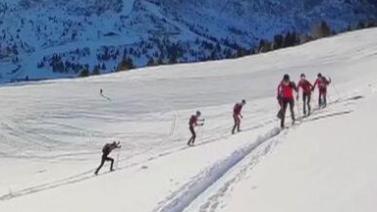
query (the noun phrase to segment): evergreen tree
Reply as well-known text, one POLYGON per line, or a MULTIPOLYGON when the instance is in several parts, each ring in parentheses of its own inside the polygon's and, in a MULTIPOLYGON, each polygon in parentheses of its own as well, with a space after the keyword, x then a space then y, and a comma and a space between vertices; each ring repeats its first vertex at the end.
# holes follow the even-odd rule
POLYGON ((96 65, 93 70, 92 73, 92 75, 97 75, 101 74, 100 69, 100 65, 96 65))
POLYGON ((80 75, 78 76, 83 77, 88 77, 90 74, 88 69, 83 69, 80 73, 80 75))
POLYGON ((284 39, 283 35, 279 34, 280 35, 276 35, 275 34, 274 39, 273 49, 278 49, 283 48, 284 39))
POLYGON ((156 63, 153 58, 152 56, 148 61, 146 65, 149 66, 155 66, 156 64, 156 63))
POLYGON ((332 35, 332 33, 331 29, 328 24, 324 21, 322 21, 319 25, 314 28, 313 36, 316 38, 328 37, 328 36, 332 35))
POLYGON ((128 57, 124 58, 123 59, 119 65, 118 66, 117 70, 120 71, 126 71, 132 69, 134 69, 135 68, 132 58, 128 57))

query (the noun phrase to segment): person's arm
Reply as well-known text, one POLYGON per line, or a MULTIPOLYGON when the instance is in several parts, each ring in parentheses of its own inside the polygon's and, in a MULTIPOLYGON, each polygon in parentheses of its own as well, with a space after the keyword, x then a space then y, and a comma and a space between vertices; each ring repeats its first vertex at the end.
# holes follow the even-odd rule
POLYGON ((313 91, 314 91, 316 86, 317 86, 318 82, 318 79, 317 79, 314 84, 312 90, 313 91))
POLYGON ((118 142, 111 146, 111 150, 118 149, 116 148, 121 148, 120 142, 118 140, 118 142))
POLYGON ((298 93, 298 88, 294 82, 291 82, 291 85, 295 92, 298 93))
POLYGON ((315 89, 314 88, 314 87, 308 80, 307 82, 311 90, 315 89))
POLYGON ((277 99, 279 100, 281 96, 281 83, 280 83, 277 88, 277 99))
POLYGON ((296 99, 298 102, 299 98, 300 87, 302 87, 303 90, 303 82, 300 80, 297 87, 297 92, 296 99))

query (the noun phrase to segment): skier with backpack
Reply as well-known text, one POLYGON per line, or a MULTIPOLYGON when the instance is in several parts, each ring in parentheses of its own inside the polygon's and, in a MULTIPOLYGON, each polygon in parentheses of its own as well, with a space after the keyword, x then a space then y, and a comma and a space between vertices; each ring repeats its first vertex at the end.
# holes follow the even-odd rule
POLYGON ((204 119, 199 119, 201 115, 201 112, 199 111, 197 111, 196 114, 191 116, 189 122, 189 129, 192 135, 187 144, 189 146, 190 146, 194 145, 196 138, 196 136, 195 127, 199 126, 203 126, 204 124, 204 119))
POLYGON ((302 93, 303 103, 303 112, 304 116, 308 115, 309 116, 311 112, 311 104, 310 106, 311 97, 313 86, 306 78, 305 74, 302 73, 300 77, 301 78, 298 84, 298 89, 297 102, 299 97, 299 91, 301 87, 303 91, 302 93))
POLYGON ((243 107, 246 103, 247 102, 243 99, 240 103, 236 103, 233 108, 233 113, 234 125, 232 130, 232 134, 236 134, 235 133, 236 128, 238 132, 240 132, 240 128, 241 120, 243 117, 241 113, 243 107))
POLYGON ((118 143, 114 141, 113 143, 109 143, 105 144, 102 150, 102 156, 100 166, 96 169, 95 174, 96 175, 98 175, 99 170, 100 170, 106 161, 110 161, 111 162, 110 171, 114 171, 113 167, 114 161, 114 159, 108 156, 114 149, 121 148, 120 143, 119 141, 118 143))
POLYGON ((320 73, 317 76, 317 80, 316 80, 312 89, 313 92, 316 86, 317 86, 319 91, 319 95, 318 102, 320 108, 322 107, 326 107, 327 105, 327 88, 330 83, 331 83, 331 79, 329 77, 329 80, 320 73))
POLYGON ((298 90, 296 84, 290 80, 290 76, 287 74, 285 74, 282 81, 280 83, 277 90, 277 98, 281 107, 278 114, 278 118, 281 119, 281 128, 285 128, 285 120, 286 110, 289 104, 293 125, 295 123, 294 104, 294 98, 293 91, 298 92, 298 90))

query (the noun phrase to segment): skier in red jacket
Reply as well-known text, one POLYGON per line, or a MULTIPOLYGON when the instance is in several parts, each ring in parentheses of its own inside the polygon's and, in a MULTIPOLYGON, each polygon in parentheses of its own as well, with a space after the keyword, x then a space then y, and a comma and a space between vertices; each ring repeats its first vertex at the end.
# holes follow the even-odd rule
POLYGON ((232 130, 232 134, 236 134, 235 133, 236 128, 239 133, 240 131, 240 126, 241 120, 243 117, 241 113, 243 107, 246 103, 246 101, 244 100, 242 100, 241 103, 237 103, 234 105, 233 112, 234 125, 232 130))
MULTIPOLYGON (((301 87, 303 91, 302 93, 303 101, 303 112, 305 116, 307 115, 309 116, 311 112, 311 104, 310 106, 311 97, 313 86, 306 78, 305 74, 301 74, 301 78, 298 84, 298 92, 301 87), (308 114, 307 112, 308 110, 308 114)), ((299 97, 299 93, 297 96, 297 101, 299 97)))
POLYGON ((195 145, 194 144, 196 139, 196 135, 195 128, 197 126, 203 126, 204 124, 204 119, 199 119, 200 115, 201 117, 201 112, 199 111, 197 111, 195 115, 192 115, 189 121, 189 129, 192 135, 187 144, 189 146, 195 145), (199 123, 200 122, 202 123, 199 123))
POLYGON ((317 76, 317 80, 315 82, 312 90, 314 91, 315 88, 318 84, 319 96, 318 101, 319 107, 326 107, 327 105, 327 88, 330 83, 331 83, 331 79, 327 80, 326 77, 322 76, 322 75, 320 72, 317 76))
POLYGON ((105 144, 102 150, 102 155, 101 162, 98 168, 96 169, 95 174, 96 175, 97 175, 99 171, 102 167, 104 165, 105 161, 109 161, 111 162, 110 171, 111 171, 115 170, 113 168, 114 159, 108 156, 113 150, 117 148, 121 148, 120 143, 119 141, 118 143, 114 141, 115 142, 111 143, 105 144))
POLYGON ((294 105, 294 97, 293 93, 294 91, 298 91, 296 84, 294 82, 290 81, 290 76, 287 74, 285 74, 282 81, 281 82, 278 87, 277 92, 277 98, 281 107, 280 112, 279 110, 278 116, 281 120, 281 127, 284 128, 285 124, 285 120, 286 110, 289 103, 292 121, 294 125, 295 122, 294 105))

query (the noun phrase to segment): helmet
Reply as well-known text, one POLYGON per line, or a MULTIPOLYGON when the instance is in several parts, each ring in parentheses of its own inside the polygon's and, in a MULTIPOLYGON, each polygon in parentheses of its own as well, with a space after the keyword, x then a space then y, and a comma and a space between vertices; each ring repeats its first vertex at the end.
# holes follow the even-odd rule
POLYGON ((200 111, 196 111, 196 115, 199 116, 201 115, 201 112, 200 111))
POLYGON ((306 76, 303 72, 300 76, 301 78, 306 77, 306 76))
POLYGON ((317 77, 322 77, 322 74, 320 73, 318 73, 317 77))
POLYGON ((290 80, 290 76, 287 74, 285 74, 283 78, 284 81, 289 81, 290 80))
POLYGON ((242 104, 246 104, 246 100, 244 98, 241 102, 242 104))

